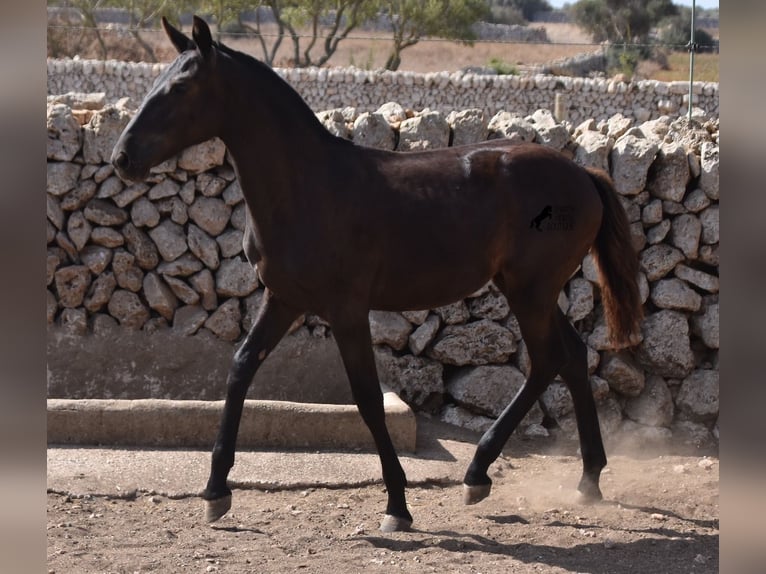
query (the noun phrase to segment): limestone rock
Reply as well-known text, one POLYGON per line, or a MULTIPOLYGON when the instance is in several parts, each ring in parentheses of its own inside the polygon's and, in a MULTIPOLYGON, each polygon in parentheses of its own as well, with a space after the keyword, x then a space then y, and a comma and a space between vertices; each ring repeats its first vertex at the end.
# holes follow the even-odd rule
POLYGON ((138 227, 154 227, 160 222, 160 213, 154 204, 145 197, 141 197, 132 204, 131 211, 131 219, 134 225, 138 227))
POLYGON ((369 314, 369 321, 371 336, 373 344, 378 345, 385 344, 396 350, 403 350, 407 344, 409 335, 412 330, 412 325, 401 314, 394 312, 372 310, 369 314))
POLYGON ((410 334, 408 338, 409 348, 413 355, 420 355, 433 340, 441 325, 441 321, 437 315, 428 315, 427 319, 410 334))
POLYGON ((407 114, 403 107, 399 104, 395 102, 386 102, 377 109, 375 113, 380 115, 388 122, 392 124, 397 124, 407 119, 407 114))
POLYGON ((164 220, 161 224, 149 231, 149 235, 156 245, 160 254, 164 261, 171 262, 177 259, 188 250, 188 246, 185 233, 183 227, 169 220, 164 220))
POLYGON ((173 329, 182 335, 186 336, 190 336, 194 334, 204 325, 208 318, 208 313, 198 305, 187 305, 178 309, 175 313, 173 321, 173 329))
POLYGON ((645 186, 649 169, 655 158, 659 149, 657 143, 649 139, 636 137, 635 135, 626 134, 616 142, 610 154, 612 169, 611 174, 617 191, 623 195, 635 195, 641 192, 645 186))
POLYGON ((348 139, 350 135, 350 131, 346 123, 341 110, 339 109, 332 110, 328 110, 315 113, 320 122, 329 132, 338 137, 348 139))
POLYGON ((159 253, 156 245, 145 232, 137 227, 132 223, 127 223, 122 229, 123 234, 127 250, 135 256, 136 263, 140 269, 149 270, 156 268, 159 262, 159 253))
POLYGON ((676 399, 676 406, 693 421, 700 422, 714 422, 719 415, 719 372, 714 370, 696 370, 683 380, 676 399))
POLYGON ((649 226, 661 223, 663 219, 662 201, 659 199, 653 199, 643 207, 641 219, 645 225, 649 226))
MULTIPOLYGON (((62 198, 61 205, 62 210, 67 211, 74 211, 82 209, 86 203, 96 195, 97 185, 92 179, 86 179, 78 183, 73 190, 69 192, 62 198)), ((81 178, 83 174, 81 171, 81 178)))
POLYGON ((637 348, 637 357, 639 361, 649 373, 671 378, 682 378, 688 375, 694 368, 694 356, 691 350, 689 336, 689 327, 687 317, 678 311, 670 310, 662 310, 645 318, 642 324, 643 340, 637 348))
POLYGON ((651 192, 653 196, 665 200, 679 202, 683 199, 690 176, 690 173, 686 150, 680 143, 672 142, 665 142, 660 145, 656 158, 649 171, 646 188, 651 192))
POLYGON ((139 183, 134 183, 125 187, 118 193, 112 197, 112 201, 120 208, 124 208, 131 204, 138 199, 146 194, 150 187, 145 182, 137 182, 139 183))
POLYGON ((50 326, 55 320, 56 314, 58 309, 58 305, 55 297, 50 290, 46 289, 46 310, 47 322, 50 326))
POLYGON ((452 146, 456 146, 486 141, 488 134, 488 122, 482 109, 478 108, 472 108, 459 111, 453 111, 448 114, 447 121, 452 130, 452 146))
POLYGON ((586 317, 593 311, 594 305, 594 296, 592 284, 586 279, 579 277, 575 277, 570 280, 568 284, 568 290, 569 306, 567 314, 572 321, 578 321, 586 317))
POLYGON ((664 379, 655 375, 650 375, 646 380, 644 388, 639 395, 628 400, 625 405, 625 414, 634 421, 643 425, 669 427, 672 423, 674 411, 674 405, 671 393, 664 379))
POLYGON ((662 244, 652 245, 644 250, 639 256, 641 268, 645 271, 648 281, 655 281, 665 276, 679 263, 685 259, 683 253, 679 250, 671 246, 662 244))
POLYGON ((232 208, 227 205, 222 199, 218 198, 198 197, 188 209, 189 216, 196 225, 213 237, 220 235, 225 229, 232 214, 232 208))
POLYGON ((678 264, 674 270, 674 274, 680 279, 688 283, 711 293, 717 293, 719 290, 719 277, 694 269, 683 264, 678 264))
POLYGON ((218 246, 217 242, 200 228, 193 224, 189 224, 188 229, 188 239, 187 241, 190 251, 203 262, 206 266, 212 270, 218 269, 220 263, 218 246))
POLYGON ((443 368, 440 363, 423 358, 406 355, 399 357, 378 348, 374 351, 381 383, 399 394, 401 398, 409 404, 427 410, 438 409, 441 405, 444 393, 443 368))
POLYGON ((684 207, 691 213, 698 213, 710 205, 711 201, 707 195, 701 189, 697 188, 689 192, 683 202, 684 207))
POLYGON ((94 164, 109 163, 113 149, 119 137, 133 115, 126 110, 110 105, 93 114, 90 120, 83 128, 83 158, 86 164, 94 164))
POLYGON ((429 310, 421 310, 417 311, 406 311, 402 312, 402 316, 415 325, 422 325, 426 320, 429 316, 430 312, 429 310))
POLYGON ((191 284, 200 295, 202 299, 202 307, 206 310, 210 311, 218 308, 218 300, 215 285, 215 281, 211 272, 209 269, 203 269, 197 273, 192 275, 189 280, 191 284))
POLYGON ((604 170, 608 173, 609 167, 609 154, 611 150, 609 137, 595 131, 586 131, 576 139, 577 146, 574 157, 575 162, 585 167, 591 167, 604 170))
POLYGON ((447 383, 447 390, 451 397, 460 405, 475 412, 494 417, 498 417, 515 396, 526 381, 526 377, 515 367, 508 365, 486 365, 461 370, 458 374, 447 383))
POLYGON ((108 266, 111 262, 113 253, 110 249, 97 245, 87 245, 81 250, 80 255, 82 263, 87 266, 90 271, 96 276, 100 275, 108 266))
POLYGON ((225 156, 226 150, 224 143, 218 138, 213 138, 202 143, 185 149, 180 155, 178 159, 178 168, 194 173, 199 173, 223 164, 225 156))
POLYGON ((464 325, 449 325, 443 329, 433 345, 427 352, 428 356, 444 363, 455 365, 481 365, 491 363, 505 363, 516 348, 516 344, 510 332, 494 322, 487 320, 481 320, 476 322, 464 325))
POLYGON ((81 166, 75 163, 63 162, 55 162, 49 161, 47 164, 47 193, 57 196, 61 196, 74 189, 77 184, 81 170, 81 166))
POLYGON ((471 316, 481 319, 489 319, 499 321, 507 317, 510 312, 510 308, 506 299, 496 288, 490 288, 487 292, 480 296, 468 300, 468 308, 471 316))
POLYGON ((630 397, 636 397, 643 391, 645 384, 645 379, 643 371, 624 353, 609 353, 600 364, 599 375, 606 380, 611 388, 622 395, 630 397))
POLYGON ((702 299, 700 295, 690 288, 682 281, 676 278, 658 280, 652 289, 651 294, 652 301, 657 307, 665 309, 672 309, 690 311, 696 311, 700 309, 702 299))
POLYGON ((110 315, 117 319, 122 327, 137 330, 141 328, 150 319, 150 312, 143 304, 136 293, 126 290, 118 289, 113 294, 109 302, 108 307, 110 315))
POLYGON ((452 325, 466 322, 470 317, 470 313, 466 304, 463 300, 461 300, 454 303, 434 309, 434 311, 446 325, 452 325))
POLYGON ((164 261, 159 264, 156 271, 162 275, 179 276, 189 276, 201 270, 205 266, 192 253, 185 253, 173 261, 168 262, 164 261))
POLYGON ((84 211, 85 218, 98 226, 110 226, 121 225, 127 222, 128 218, 128 213, 124 210, 115 205, 111 201, 94 198, 86 204, 84 211))
POLYGON ((95 313, 101 310, 109 301, 117 285, 115 277, 111 271, 98 275, 91 285, 87 296, 84 301, 84 306, 90 313, 95 313))
POLYGON ((698 255, 698 251, 702 228, 700 221, 694 214, 682 214, 677 216, 673 219, 670 234, 670 239, 672 244, 680 249, 688 259, 696 259, 698 255))
POLYGON ((691 326, 692 332, 699 337, 709 349, 719 349, 719 304, 715 303, 708 306, 701 315, 696 315, 691 318, 691 326))
POLYGON ((358 145, 379 149, 393 150, 395 146, 395 135, 388 121, 380 113, 370 113, 366 112, 359 115, 355 121, 353 126, 352 137, 354 142, 358 145))
POLYGON ((107 227, 95 227, 91 233, 91 241, 98 245, 109 248, 114 248, 122 246, 125 242, 123 235, 113 228, 107 227))
POLYGON ((60 324, 63 330, 75 335, 82 336, 87 333, 87 316, 86 311, 80 308, 76 309, 68 308, 62 311, 59 318, 60 324))
POLYGON ((59 305, 66 308, 74 308, 81 305, 91 281, 91 275, 89 269, 83 265, 74 265, 60 268, 55 272, 54 277, 55 284, 59 305))
POLYGON ((557 122, 550 111, 546 109, 538 109, 530 116, 526 118, 536 131, 535 141, 548 147, 558 150, 562 150, 569 142, 570 138, 569 133, 565 126, 557 122))
POLYGON ((229 229, 217 237, 215 239, 219 246, 221 257, 226 258, 231 258, 240 254, 243 250, 243 232, 236 229, 229 229))
POLYGON ((227 341, 234 341, 240 336, 241 332, 240 324, 241 316, 239 300, 235 298, 231 298, 226 301, 215 311, 210 316, 205 322, 204 326, 220 338, 227 341))
POLYGON ((450 128, 442 113, 429 111, 417 116, 402 121, 399 128, 399 137, 398 150, 403 151, 432 149, 447 147, 449 143, 450 128))
POLYGON ((86 219, 81 211, 77 211, 71 214, 67 222, 67 234, 74 244, 78 251, 82 250, 89 240, 92 229, 92 227, 86 219))
POLYGON ((179 194, 181 188, 180 185, 173 180, 167 177, 153 186, 148 191, 148 198, 153 201, 175 196, 179 194))
POLYGON ((489 139, 504 138, 519 142, 533 142, 537 134, 534 128, 528 121, 521 117, 512 115, 508 112, 499 112, 491 118, 488 124, 489 139))
MULTIPOLYGON (((215 175, 209 172, 203 172, 198 175, 196 179, 196 188, 204 197, 219 197, 227 186, 227 181, 223 178, 215 175)), ((229 203, 225 200, 223 201, 229 205, 229 203)))
POLYGON ((175 296, 187 305, 193 305, 198 303, 200 299, 200 295, 184 281, 175 277, 165 275, 163 278, 172 291, 175 296))
POLYGON ((441 416, 441 420, 446 423, 468 429, 477 432, 483 433, 487 431, 495 421, 491 418, 480 415, 477 415, 468 410, 458 406, 450 405, 446 405, 442 411, 441 416))
POLYGON ((154 272, 150 272, 145 277, 143 283, 143 293, 150 308, 156 311, 163 317, 169 321, 172 321, 175 310, 178 306, 178 301, 175 295, 168 285, 154 272))
POLYGON ((699 217, 702 229, 701 230, 701 243, 708 245, 719 243, 719 209, 718 205, 712 205, 700 213, 699 217))
POLYGON ((216 292, 220 295, 226 297, 244 297, 252 293, 258 286, 258 280, 254 269, 250 263, 235 258, 222 261, 216 273, 215 279, 216 287, 216 292))
POLYGON ((142 287, 144 273, 135 264, 136 259, 134 255, 119 248, 113 255, 112 266, 117 283, 122 288, 134 292, 138 292, 142 287))
POLYGON ((719 146, 710 142, 704 142, 701 147, 701 172, 699 186, 712 200, 719 200, 719 146))
POLYGON ((80 150, 82 143, 82 131, 79 122, 75 119, 69 106, 61 104, 48 105, 47 114, 47 159, 52 160, 70 162, 80 150))

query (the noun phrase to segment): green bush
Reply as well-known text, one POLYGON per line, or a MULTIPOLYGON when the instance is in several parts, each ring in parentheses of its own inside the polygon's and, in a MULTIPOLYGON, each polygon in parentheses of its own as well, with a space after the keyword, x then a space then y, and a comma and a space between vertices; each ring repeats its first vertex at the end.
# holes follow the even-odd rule
POLYGON ((518 70, 515 66, 508 63, 494 56, 488 63, 488 67, 495 71, 499 75, 518 75, 518 70))

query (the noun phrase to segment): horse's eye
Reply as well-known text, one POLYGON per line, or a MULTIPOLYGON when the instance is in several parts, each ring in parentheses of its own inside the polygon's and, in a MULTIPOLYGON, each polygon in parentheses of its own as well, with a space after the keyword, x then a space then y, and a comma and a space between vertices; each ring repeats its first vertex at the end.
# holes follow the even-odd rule
POLYGON ((174 93, 181 94, 186 92, 188 87, 186 83, 178 82, 179 83, 174 83, 171 88, 171 91, 174 93))

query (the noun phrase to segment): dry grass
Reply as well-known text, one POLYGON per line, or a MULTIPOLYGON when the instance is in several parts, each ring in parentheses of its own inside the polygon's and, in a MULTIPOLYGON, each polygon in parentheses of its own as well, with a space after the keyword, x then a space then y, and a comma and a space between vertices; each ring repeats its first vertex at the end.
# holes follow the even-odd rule
MULTIPOLYGON (((665 70, 656 70, 650 77, 657 80, 664 81, 685 80, 689 80, 690 61, 689 54, 685 52, 675 52, 668 55, 667 60, 669 69, 665 70)), ((719 54, 695 54, 694 77, 695 81, 715 82, 719 82, 719 69, 720 59, 719 54)))

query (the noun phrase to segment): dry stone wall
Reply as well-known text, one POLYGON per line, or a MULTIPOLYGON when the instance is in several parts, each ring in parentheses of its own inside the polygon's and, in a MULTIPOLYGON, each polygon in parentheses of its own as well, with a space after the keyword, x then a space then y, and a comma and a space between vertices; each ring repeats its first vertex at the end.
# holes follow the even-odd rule
MULTIPOLYGON (((395 101, 407 108, 418 110, 427 107, 445 114, 457 109, 481 108, 489 117, 503 110, 524 116, 541 109, 554 110, 557 94, 570 122, 577 123, 590 118, 601 120, 618 113, 641 122, 666 115, 683 116, 688 110, 688 82, 658 82, 653 80, 626 82, 615 79, 572 77, 560 75, 528 74, 510 76, 455 72, 414 73, 408 72, 371 71, 354 68, 289 68, 275 70, 292 85, 315 111, 352 106, 360 112, 376 110, 382 102, 395 101)), ((70 92, 103 92, 111 103, 123 97, 130 97, 134 105, 138 105, 165 64, 134 63, 115 61, 49 59, 47 63, 48 95, 55 95, 70 92)), ((719 117, 718 83, 699 82, 694 84, 693 105, 701 118, 719 117)), ((592 54, 586 54, 581 62, 552 64, 547 69, 560 71, 574 66, 582 71, 589 70, 594 60, 592 54)))
MULTIPOLYGON (((719 169, 718 120, 701 123, 664 117, 640 123, 619 113, 604 121, 589 119, 577 125, 558 122, 543 108, 526 117, 503 111, 489 117, 480 109, 457 110, 447 114, 428 110, 415 114, 396 103, 387 103, 371 113, 348 107, 317 114, 329 131, 366 145, 401 150, 432 148, 502 137, 531 141, 564 151, 580 164, 609 170, 630 220, 635 248, 640 252, 640 287, 645 306, 642 341, 633 351, 608 352, 596 270, 589 255, 560 295, 559 304, 588 344, 589 370, 605 436, 624 430, 643 440, 666 440, 672 437, 699 443, 716 440, 718 411, 719 169)), ((69 96, 49 99, 47 110, 47 316, 49 333, 65 333, 85 346, 108 335, 164 333, 164 342, 201 337, 219 342, 230 350, 250 327, 264 291, 241 249, 246 205, 222 143, 215 139, 194 147, 156 167, 147 182, 128 184, 117 177, 108 161, 112 147, 133 113, 123 105, 103 105, 103 97, 69 96)), ((519 327, 504 298, 489 284, 466 299, 441 308, 407 313, 370 312, 370 323, 382 379, 414 407, 471 428, 485 429, 516 393, 529 370, 529 360, 519 327)), ((575 433, 572 401, 563 383, 556 380, 544 394, 544 402, 565 433, 575 433)), ((330 328, 319 317, 307 316, 294 325, 296 341, 328 338, 330 328)), ((546 434, 537 406, 519 430, 530 435, 546 434)), ((110 351, 119 356, 119 336, 110 351)))

